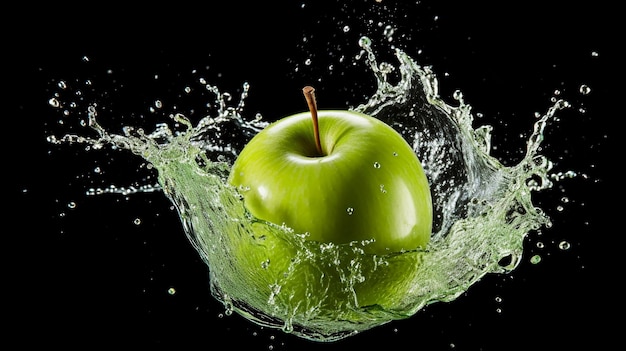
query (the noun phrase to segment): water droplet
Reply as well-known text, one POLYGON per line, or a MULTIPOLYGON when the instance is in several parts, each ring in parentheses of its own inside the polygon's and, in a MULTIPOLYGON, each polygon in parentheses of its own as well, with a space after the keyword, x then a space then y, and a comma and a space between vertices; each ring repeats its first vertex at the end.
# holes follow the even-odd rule
POLYGON ((311 65, 312 61, 309 57, 308 59, 306 59, 304 63, 308 66, 311 65))
POLYGON ((270 263, 270 259, 269 258, 267 259, 262 262, 261 261, 261 266, 263 269, 267 269, 269 267, 270 263))
POLYGON ((60 103, 56 98, 50 98, 48 102, 51 106, 56 108, 60 107, 61 104, 60 103))
POLYGON ((347 33, 348 32, 350 31, 350 27, 347 25, 343 27, 343 32, 347 33))
POLYGON ((600 54, 596 51, 592 51, 591 54, 592 57, 598 57, 599 55, 600 54))
POLYGON ((397 152, 393 152, 393 156, 396 157, 398 156, 398 153, 397 152))
POLYGON ((533 264, 538 264, 541 260, 541 256, 539 255, 535 255, 530 258, 530 263, 533 264))
POLYGON ((571 245, 569 242, 565 241, 561 241, 559 244, 559 249, 563 250, 567 250, 570 249, 571 245))
POLYGON ((175 295, 176 293, 176 289, 172 287, 170 287, 167 291, 169 295, 175 295))
POLYGON ((66 82, 61 80, 62 81, 59 81, 57 85, 58 85, 58 87, 62 89, 66 89, 67 87, 66 82))
POLYGON ((134 224, 136 225, 140 225, 141 223, 141 219, 139 218, 135 218, 133 221, 134 224))
POLYGON ((381 164, 378 162, 374 162, 373 166, 375 167, 373 168, 379 169, 381 168, 381 164))
POLYGON ((391 25, 387 25, 384 29, 383 34, 388 40, 389 41, 391 41, 393 39, 392 37, 395 31, 395 30, 391 25))
POLYGON ((545 247, 544 243, 540 241, 536 243, 537 248, 540 248, 541 249, 545 247))
POLYGON ((234 307, 233 306, 232 302, 230 300, 226 300, 224 304, 225 306, 225 310, 224 312, 226 316, 231 316, 233 312, 234 307))
POLYGON ((461 91, 459 90, 455 90, 453 93, 453 98, 458 101, 462 101, 463 97, 463 95, 461 91))
POLYGON ((286 319, 282 328, 283 331, 287 333, 289 333, 293 332, 294 329, 291 318, 286 318, 286 319))
POLYGON ((76 208, 76 203, 74 201, 70 201, 67 206, 68 208, 72 209, 76 208))
POLYGON ((350 207, 349 206, 346 210, 348 214, 348 215, 352 215, 354 212, 354 208, 350 207))
POLYGON ((367 37, 361 37, 358 42, 359 46, 363 48, 369 48, 371 45, 371 40, 367 37))
POLYGON ((502 298, 500 296, 496 296, 495 299, 495 300, 497 303, 501 303, 502 302, 502 298))
POLYGON ((159 109, 162 108, 162 102, 160 100, 156 100, 154 103, 154 106, 159 109))
POLYGON ((386 191, 385 186, 384 184, 380 184, 380 189, 381 193, 387 193, 387 189, 386 191))
POLYGON ((554 108, 561 110, 560 109, 568 108, 570 106, 569 102, 565 100, 559 99, 560 100, 556 101, 554 108))
POLYGON ((591 89, 588 85, 584 84, 582 84, 579 89, 579 92, 584 95, 588 95, 591 91, 591 89))

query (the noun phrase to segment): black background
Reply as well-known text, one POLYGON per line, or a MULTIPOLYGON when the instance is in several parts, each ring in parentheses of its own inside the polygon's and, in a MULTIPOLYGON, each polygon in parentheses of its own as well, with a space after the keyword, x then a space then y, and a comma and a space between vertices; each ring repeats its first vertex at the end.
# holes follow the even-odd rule
POLYGON ((622 314, 619 265, 614 252, 623 235, 613 219, 624 198, 611 177, 620 161, 615 140, 622 99, 609 99, 623 69, 614 65, 613 46, 620 46, 615 8, 597 1, 572 3, 538 2, 469 3, 372 1, 296 1, 280 5, 270 2, 223 2, 189 6, 166 4, 137 9, 107 4, 20 6, 3 14, 4 97, 3 170, 10 197, 4 209, 3 264, 4 339, 32 346, 77 346, 88 350, 97 346, 190 347, 245 347, 250 350, 305 350, 372 347, 442 350, 566 349, 575 346, 612 346, 622 314), (137 170, 142 161, 128 153, 108 150, 86 152, 82 146, 56 146, 46 142, 46 135, 66 133, 59 110, 48 105, 62 79, 70 84, 70 92, 89 78, 94 82, 86 97, 107 107, 99 120, 114 133, 127 121, 150 124, 148 109, 158 99, 194 118, 202 115, 208 94, 195 99, 182 97, 181 89, 201 77, 237 98, 245 81, 252 85, 245 110, 249 119, 259 112, 269 121, 306 109, 301 93, 302 85, 315 85, 321 108, 346 108, 360 104, 375 91, 374 79, 363 60, 354 61, 360 35, 370 35, 379 59, 394 63, 392 44, 404 50, 421 65, 431 65, 440 80, 441 97, 452 104, 452 92, 459 88, 474 111, 484 115, 475 124, 493 124, 493 154, 509 166, 520 160, 536 112, 545 112, 556 89, 573 106, 548 125, 543 152, 555 162, 555 171, 573 170, 584 176, 558 182, 553 189, 536 195, 536 202, 553 218, 554 227, 528 235, 523 261, 512 274, 487 276, 455 301, 431 305, 406 320, 396 321, 335 343, 317 343, 258 326, 234 314, 229 317, 209 292, 208 270, 185 237, 176 213, 162 194, 84 196, 88 187, 141 184, 148 172, 137 170), (396 29, 392 43, 386 42, 382 30, 388 23, 396 29), (578 93, 582 83, 592 88, 589 96, 578 93), (528 262, 535 253, 543 257, 539 265, 528 262), (567 251, 557 247, 564 239, 572 245, 567 251), (96 166, 104 173, 93 174, 96 166))

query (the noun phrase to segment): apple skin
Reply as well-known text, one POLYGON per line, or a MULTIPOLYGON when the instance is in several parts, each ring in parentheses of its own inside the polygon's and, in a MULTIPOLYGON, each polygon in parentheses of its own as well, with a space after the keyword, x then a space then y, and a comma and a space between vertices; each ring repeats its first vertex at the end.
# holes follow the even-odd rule
POLYGON ((380 255, 425 248, 430 240, 432 225, 432 203, 429 185, 421 164, 415 153, 399 133, 378 119, 357 112, 338 110, 320 110, 318 116, 322 155, 316 150, 314 130, 310 112, 304 112, 284 118, 270 125, 256 135, 244 148, 233 165, 228 182, 242 193, 246 209, 256 218, 292 228, 296 233, 307 233, 307 239, 323 243, 344 244, 352 242, 368 242, 363 248, 365 253, 380 255))

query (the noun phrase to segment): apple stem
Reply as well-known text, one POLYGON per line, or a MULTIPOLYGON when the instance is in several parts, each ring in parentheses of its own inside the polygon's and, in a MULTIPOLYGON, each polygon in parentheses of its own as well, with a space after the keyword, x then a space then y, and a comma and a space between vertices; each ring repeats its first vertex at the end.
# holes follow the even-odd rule
POLYGON ((316 90, 310 86, 305 86, 303 89, 303 93, 306 99, 312 117, 314 130, 314 134, 317 151, 321 157, 323 155, 320 138, 319 131, 319 127, 317 106, 314 91, 316 90))

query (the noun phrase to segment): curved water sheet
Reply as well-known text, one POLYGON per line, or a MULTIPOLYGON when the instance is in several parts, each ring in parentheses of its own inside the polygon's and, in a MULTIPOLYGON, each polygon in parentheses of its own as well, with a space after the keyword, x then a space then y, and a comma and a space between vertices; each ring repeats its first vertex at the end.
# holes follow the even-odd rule
POLYGON ((94 148, 112 146, 128 150, 148 161, 158 172, 159 186, 176 207, 188 238, 209 267, 211 291, 214 297, 224 303, 227 313, 236 312, 261 325, 273 327, 316 341, 334 341, 397 319, 410 317, 426 305, 455 299, 486 274, 510 272, 517 266, 522 255, 524 237, 530 232, 551 224, 545 213, 532 202, 531 193, 551 188, 550 161, 538 153, 547 121, 560 109, 568 106, 566 101, 558 101, 536 121, 529 139, 525 156, 517 165, 506 167, 490 155, 491 126, 473 127, 471 107, 463 101, 461 94, 455 95, 457 106, 449 105, 439 97, 436 77, 429 67, 420 66, 404 52, 396 50, 397 64, 377 63, 368 38, 364 37, 359 42, 367 56, 367 62, 378 82, 377 90, 367 102, 353 109, 378 118, 391 125, 405 137, 422 162, 431 186, 435 217, 431 242, 426 250, 377 256, 363 253, 363 242, 338 245, 308 241, 304 233, 295 233, 286 227, 257 220, 246 211, 239 190, 226 184, 231 165, 247 141, 267 125, 260 117, 249 121, 242 117, 243 103, 249 88, 245 83, 239 106, 229 107, 218 88, 205 83, 205 87, 215 95, 219 108, 215 115, 207 116, 194 125, 182 114, 172 115, 172 123, 157 125, 152 133, 126 126, 122 135, 107 132, 97 122, 97 107, 90 104, 87 113, 89 127, 99 134, 95 138, 73 135, 48 138, 52 143, 88 143, 94 148), (392 73, 399 83, 389 83, 392 73), (380 291, 371 286, 385 286, 380 291))

